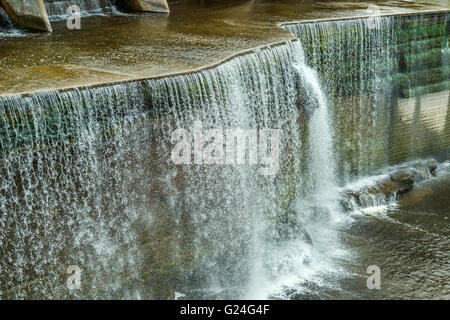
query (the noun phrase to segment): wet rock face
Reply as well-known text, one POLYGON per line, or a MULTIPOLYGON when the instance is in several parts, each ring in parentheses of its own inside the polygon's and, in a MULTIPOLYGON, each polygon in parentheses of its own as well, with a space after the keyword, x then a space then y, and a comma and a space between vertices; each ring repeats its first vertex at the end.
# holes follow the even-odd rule
POLYGON ((378 194, 383 194, 388 195, 393 194, 397 192, 399 192, 400 188, 398 184, 393 180, 389 178, 381 181, 376 185, 373 187, 369 188, 367 192, 369 193, 378 194))
POLYGON ((119 0, 119 6, 121 6, 126 9, 134 11, 157 12, 164 13, 168 13, 170 12, 169 7, 166 0, 119 0))
POLYGON ((44 31, 52 31, 51 25, 44 5, 43 0, 0 0, 0 4, 4 9, 12 20, 19 26, 26 29, 44 31))
POLYGON ((434 160, 426 160, 428 161, 420 162, 416 163, 413 167, 406 169, 401 169, 398 171, 391 174, 391 180, 395 182, 399 187, 398 194, 403 194, 411 190, 414 183, 419 182, 425 180, 434 174, 437 167, 437 162, 434 160))
POLYGON ((391 179, 399 186, 399 190, 398 192, 399 194, 403 194, 411 190, 414 183, 414 171, 410 170, 402 170, 391 175, 391 179))
POLYGON ((12 23, 8 15, 7 14, 4 10, 4 9, 0 7, 0 30, 3 29, 11 29, 12 27, 12 23))

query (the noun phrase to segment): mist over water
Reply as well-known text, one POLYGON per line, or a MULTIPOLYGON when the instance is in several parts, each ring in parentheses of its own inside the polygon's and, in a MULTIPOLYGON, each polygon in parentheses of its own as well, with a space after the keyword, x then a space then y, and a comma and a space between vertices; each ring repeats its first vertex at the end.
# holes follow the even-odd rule
POLYGON ((11 20, 3 8, 0 7, 0 38, 14 37, 23 35, 23 32, 14 27, 16 26, 15 25, 11 20))
POLYGON ((0 30, 9 29, 11 29, 13 26, 13 24, 6 12, 5 12, 3 8, 0 8, 0 30))

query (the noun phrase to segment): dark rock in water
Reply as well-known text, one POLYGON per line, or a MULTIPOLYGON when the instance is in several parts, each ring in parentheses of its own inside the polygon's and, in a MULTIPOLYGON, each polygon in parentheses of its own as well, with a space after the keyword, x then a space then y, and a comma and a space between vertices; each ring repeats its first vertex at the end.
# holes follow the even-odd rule
POLYGON ((367 189, 366 193, 375 194, 379 194, 390 195, 395 193, 399 191, 400 189, 399 185, 394 181, 390 178, 385 179, 379 182, 374 186, 367 189))
POLYGON ((170 10, 166 0, 119 0, 119 5, 120 5, 130 10, 137 11, 151 12, 168 13, 170 12, 170 10))
POLYGON ((414 173, 413 171, 408 169, 409 170, 402 170, 391 175, 391 179, 398 185, 399 189, 398 194, 403 194, 411 190, 413 186, 414 182, 414 173))
POLYGON ((397 197, 410 191, 413 187, 414 183, 426 180, 432 176, 437 168, 437 163, 434 159, 414 164, 413 166, 408 168, 404 167, 392 173, 389 178, 378 181, 375 185, 365 187, 359 190, 351 190, 344 192, 345 198, 341 202, 342 207, 346 210, 352 210, 354 204, 361 206, 365 206, 368 202, 387 200, 392 197, 397 197))
MULTIPOLYGON (((357 191, 350 191, 345 193, 346 199, 353 199, 356 204, 360 206, 366 201, 365 199, 369 196, 379 197, 381 199, 387 199, 396 194, 401 190, 398 184, 390 178, 386 178, 378 182, 374 185, 357 191)), ((345 210, 351 210, 351 204, 344 200, 341 204, 345 210)))
POLYGON ((438 166, 437 162, 433 159, 426 161, 425 164, 427 166, 430 173, 430 174, 434 175, 436 170, 438 166))

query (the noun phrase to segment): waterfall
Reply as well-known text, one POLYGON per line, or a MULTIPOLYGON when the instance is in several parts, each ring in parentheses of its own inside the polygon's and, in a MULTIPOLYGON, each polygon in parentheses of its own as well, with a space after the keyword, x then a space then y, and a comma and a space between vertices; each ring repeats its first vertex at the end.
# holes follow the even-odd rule
MULTIPOLYGON (((268 276, 267 280, 278 284, 277 270, 284 269, 284 276, 294 277, 304 263, 313 272, 314 244, 300 220, 301 212, 289 209, 302 188, 303 157, 308 158, 308 114, 304 113, 300 95, 302 83, 300 72, 294 68, 301 49, 299 42, 289 42, 242 55, 216 67, 191 74, 141 82, 0 98, 1 141, 0 190, 2 261, 0 265, 2 297, 126 297, 169 298, 175 290, 191 297, 250 297, 252 273, 258 271, 268 276), (172 133, 178 129, 192 130, 197 120, 202 122, 204 132, 209 128, 254 130, 275 129, 280 130, 280 168, 276 175, 263 176, 259 165, 174 165, 170 156, 173 148, 172 133), (87 284, 82 291, 70 292, 64 287, 65 271, 72 264, 83 269, 87 284), (275 258, 276 247, 285 254, 275 258)), ((317 121, 321 121, 327 111, 322 104, 317 121)), ((318 90, 315 85, 305 90, 318 90)))
POLYGON ((448 54, 445 49, 448 45, 448 13, 431 15, 418 15, 399 17, 378 17, 375 24, 373 19, 352 19, 300 24, 288 24, 284 27, 293 33, 304 45, 307 62, 321 74, 332 109, 333 128, 337 153, 337 171, 343 183, 359 176, 373 173, 377 169, 385 166, 415 159, 421 156, 443 153, 447 148, 445 143, 441 144, 437 141, 447 141, 448 137, 441 131, 436 131, 437 124, 448 109, 447 101, 449 78, 448 54), (431 107, 436 111, 439 117, 433 117, 432 112, 426 113, 431 107))
POLYGON ((77 265, 84 270, 83 274, 84 280, 89 283, 90 296, 98 296, 105 290, 114 291, 117 272, 122 272, 124 277, 133 276, 136 255, 132 252, 138 244, 132 226, 145 209, 145 194, 135 192, 143 186, 133 173, 143 174, 138 165, 144 155, 136 154, 131 162, 130 157, 139 147, 137 127, 145 116, 138 84, 126 86, 120 85, 96 89, 32 94, 26 97, 3 97, 0 103, 0 124, 1 131, 0 194, 1 228, 0 237, 2 260, 0 265, 2 297, 24 298, 29 297, 70 297, 71 293, 65 288, 64 273, 69 265, 77 265), (25 288, 15 291, 14 285, 22 284, 25 288), (39 279, 38 286, 31 281, 39 279))
POLYGON ((309 179, 314 185, 310 187, 311 191, 318 192, 320 197, 330 193, 330 187, 334 189, 336 182, 332 143, 332 137, 331 124, 329 118, 328 103, 320 84, 317 72, 303 63, 302 65, 297 65, 296 68, 303 77, 308 88, 307 92, 311 95, 310 98, 317 103, 317 107, 312 116, 309 124, 310 154, 310 168, 309 173, 313 179, 309 179))
POLYGON ((67 12, 67 8, 74 5, 79 7, 81 11, 81 15, 91 15, 108 13, 113 12, 117 13, 115 5, 115 0, 69 0, 71 1, 63 0, 46 0, 44 1, 47 12, 51 20, 55 20, 64 19, 68 16, 67 12))
MULTIPOLYGON (((317 105, 310 119, 309 126, 309 153, 308 170, 307 174, 308 178, 305 189, 308 195, 312 196, 308 203, 316 207, 320 207, 325 208, 332 217, 337 220, 341 220, 338 207, 338 186, 337 182, 334 151, 332 146, 334 139, 332 130, 333 126, 330 116, 330 105, 322 88, 321 82, 317 71, 308 66, 304 60, 304 53, 302 49, 300 56, 303 63, 295 66, 304 79, 307 94, 310 100, 308 105, 317 105)), ((302 205, 300 206, 305 211, 305 204, 304 199, 301 199, 302 205)))
POLYGON ((335 132, 340 154, 338 161, 339 174, 352 174, 357 175, 370 173, 377 165, 386 165, 388 161, 388 129, 390 112, 387 98, 390 88, 390 83, 385 80, 395 67, 392 50, 392 23, 391 18, 380 18, 375 29, 372 25, 370 19, 360 19, 309 24, 289 25, 285 27, 297 36, 307 49, 307 61, 321 73, 332 102, 337 131, 335 132))
MULTIPOLYGON (((363 19, 285 26, 300 39, 256 49, 200 71, 162 78, 82 88, 0 97, 0 298, 173 298, 175 294, 190 298, 246 298, 291 297, 316 287, 331 286, 344 272, 335 262, 346 254, 336 230, 348 221, 339 206, 339 189, 351 176, 358 177, 399 159, 411 150, 410 136, 401 140, 394 129, 412 130, 415 126, 403 123, 402 104, 410 103, 410 92, 428 83, 407 67, 416 56, 416 45, 405 48, 398 35, 415 23, 424 24, 424 20, 405 19, 400 25, 389 18, 380 18, 380 28, 375 29, 363 19), (67 290, 68 266, 77 266, 82 270, 81 290, 67 290), (231 163, 227 159, 229 145, 246 150, 242 160, 232 151, 231 163), (273 174, 262 174, 275 163, 273 174), (174 154, 185 161, 175 163, 174 154), (234 139, 236 132, 248 134, 234 139), (402 49, 410 52, 396 57, 402 49)), ((425 35, 410 35, 413 43, 425 43, 433 49, 442 43, 439 18, 430 23, 425 35)), ((438 64, 449 60, 440 55, 435 58, 430 52, 431 69, 446 67, 438 64)), ((446 74, 443 70, 436 80, 440 86, 446 74)), ((429 87, 426 94, 442 94, 429 87)), ((419 109, 414 124, 422 122, 419 109)))

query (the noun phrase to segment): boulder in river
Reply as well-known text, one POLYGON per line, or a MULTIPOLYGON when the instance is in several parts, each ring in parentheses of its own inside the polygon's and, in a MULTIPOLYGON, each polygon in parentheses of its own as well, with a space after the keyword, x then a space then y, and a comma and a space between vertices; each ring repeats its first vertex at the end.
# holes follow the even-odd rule
POLYGON ((0 0, 0 4, 8 14, 12 21, 14 21, 18 26, 26 29, 42 31, 52 31, 49 19, 44 5, 43 0, 0 0))
POLYGON ((170 11, 169 7, 166 0, 120 0, 119 5, 129 10, 134 11, 154 12, 165 13, 169 13, 170 11))
POLYGON ((349 190, 345 192, 345 197, 341 203, 341 204, 345 210, 351 210, 354 202, 357 206, 362 206, 368 202, 373 202, 386 200, 390 198, 399 194, 400 188, 398 184, 389 177, 379 180, 376 184, 370 186, 364 187, 359 190, 349 190))

